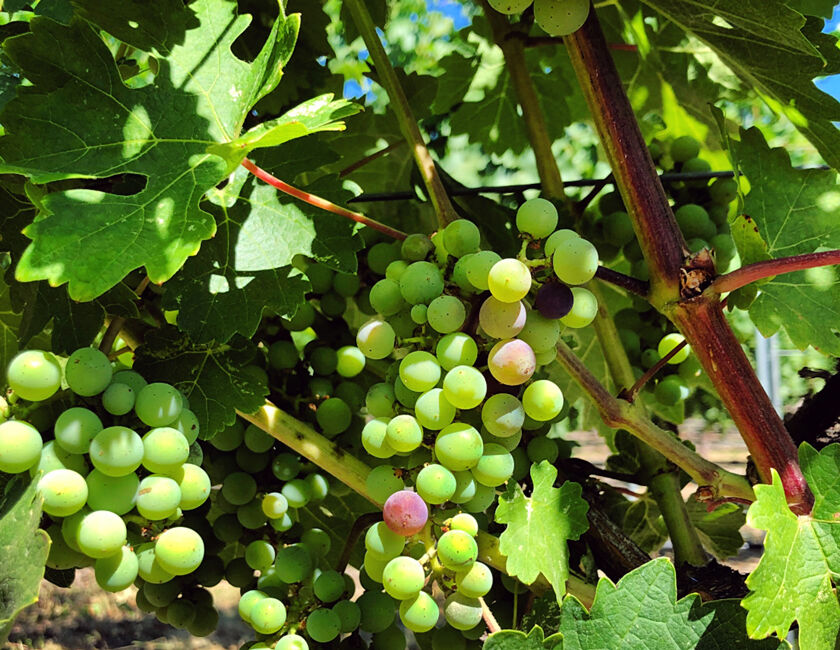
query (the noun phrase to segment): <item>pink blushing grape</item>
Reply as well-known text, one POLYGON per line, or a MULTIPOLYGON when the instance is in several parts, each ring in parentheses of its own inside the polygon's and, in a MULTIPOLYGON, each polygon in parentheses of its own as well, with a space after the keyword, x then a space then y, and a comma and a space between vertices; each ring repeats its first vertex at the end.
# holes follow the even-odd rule
POLYGON ((415 492, 408 490, 401 490, 391 495, 384 504, 383 513, 384 522, 393 532, 406 537, 412 536, 422 530, 428 520, 428 507, 421 497, 415 492))

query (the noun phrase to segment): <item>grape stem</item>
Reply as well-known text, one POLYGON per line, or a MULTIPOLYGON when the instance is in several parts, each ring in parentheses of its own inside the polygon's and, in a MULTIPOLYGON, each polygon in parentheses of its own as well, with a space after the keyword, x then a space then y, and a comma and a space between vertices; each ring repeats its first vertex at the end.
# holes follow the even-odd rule
POLYGON ((483 618, 491 634, 501 630, 500 626, 492 612, 483 597, 479 597, 479 601, 481 605, 483 618))
POLYGON ((745 286, 755 281, 791 272, 824 266, 840 264, 840 250, 825 251, 766 260, 747 265, 719 277, 711 284, 711 289, 717 293, 730 292, 745 286))
POLYGON ((390 101, 390 108, 394 111, 404 138, 411 148, 418 169, 423 179, 441 228, 459 217, 452 204, 414 116, 409 101, 383 46, 369 11, 364 0, 346 0, 346 4, 361 34, 375 67, 377 79, 386 92, 390 101))
POLYGON ((381 518, 380 512, 366 513, 358 517, 355 521, 348 535, 337 563, 336 569, 339 573, 343 573, 349 562, 352 551, 356 543, 367 528, 378 522, 381 518))
POLYGON ((648 381, 652 378, 675 356, 687 345, 687 341, 684 340, 647 370, 634 384, 630 389, 621 392, 619 396, 629 402, 633 403, 638 394, 648 381))
POLYGON ((245 157, 241 164, 256 177, 279 190, 313 206, 352 220, 379 231, 395 239, 402 240, 406 238, 407 234, 370 218, 360 213, 349 210, 311 193, 298 189, 274 176, 261 168, 245 157))
POLYGON ((398 148, 404 145, 405 141, 398 141, 388 145, 351 164, 344 168, 339 172, 339 177, 343 178, 364 166, 372 162, 398 148))
MULTIPOLYGON (((103 336, 99 346, 100 351, 108 355, 113 347, 115 341, 126 322, 126 318, 119 316, 115 316, 110 321, 103 336)), ((146 275, 134 290, 135 295, 140 298, 150 282, 150 277, 146 275)))
POLYGON ((650 287, 648 283, 603 266, 599 266, 594 276, 605 282, 615 285, 643 298, 647 297, 650 287))

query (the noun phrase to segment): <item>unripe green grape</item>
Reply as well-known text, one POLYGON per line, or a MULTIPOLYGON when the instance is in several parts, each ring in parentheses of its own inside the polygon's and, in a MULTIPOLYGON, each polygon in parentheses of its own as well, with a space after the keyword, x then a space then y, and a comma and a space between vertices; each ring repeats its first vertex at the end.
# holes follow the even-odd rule
POLYGON ((364 570, 369 578, 376 583, 382 584, 383 578, 383 574, 385 567, 390 560, 391 559, 385 560, 373 553, 367 551, 364 556, 364 570))
POLYGON ((399 258, 399 252, 400 242, 381 242, 369 247, 367 255, 367 265, 375 274, 384 275, 388 264, 399 258))
POLYGON ((338 360, 336 351, 329 347, 320 345, 307 350, 311 367, 315 374, 324 376, 333 374, 336 370, 338 360))
POLYGON ((114 555, 125 544, 127 532, 125 524, 120 516, 108 511, 94 511, 84 515, 79 523, 76 541, 80 551, 92 558, 98 559, 114 555))
POLYGON ((524 11, 532 4, 534 0, 488 0, 491 7, 501 13, 510 15, 520 13, 524 11))
POLYGON ((288 453, 281 453, 276 455, 271 465, 272 472, 276 478, 282 481, 287 481, 296 477, 300 471, 301 467, 300 461, 295 455, 288 453))
POLYGON ((154 473, 172 474, 186 461, 189 454, 189 444, 184 436, 176 429, 169 427, 160 427, 149 430, 142 438, 144 450, 142 463, 145 468, 154 473))
POLYGON ((593 294, 585 288, 579 287, 573 287, 572 290, 574 300, 572 308, 568 314, 560 319, 561 324, 573 328, 583 328, 590 324, 594 319, 597 314, 598 307, 597 300, 593 294))
POLYGON ((271 566, 275 558, 275 549, 270 543, 264 540, 254 540, 247 545, 245 549, 245 560, 252 569, 259 571, 264 571, 271 566))
POLYGON ((316 419, 325 436, 332 437, 347 430, 351 423, 352 419, 352 413, 348 404, 338 397, 327 399, 318 406, 316 413, 316 419))
POLYGON ((532 463, 538 463, 544 460, 553 464, 557 459, 559 455, 559 449, 555 441, 544 436, 537 436, 530 441, 527 446, 527 454, 532 463))
POLYGON ((452 423, 455 417, 456 411, 455 407, 447 400, 442 389, 434 388, 420 395, 415 404, 415 415, 418 422, 421 426, 433 430, 439 430, 452 423))
POLYGON ((308 485, 303 479, 297 478, 286 483, 281 489, 281 493, 287 500, 290 507, 295 508, 303 508, 310 501, 312 496, 308 485))
POLYGON ((483 302, 479 311, 479 324, 486 334, 491 337, 500 339, 511 338, 517 335, 525 327, 528 313, 524 304, 520 301, 504 303, 491 295, 483 302))
POLYGON ((410 452, 419 447, 423 439, 423 430, 414 417, 410 415, 404 414, 392 418, 388 423, 386 431, 387 441, 391 448, 400 453, 405 453, 410 452))
POLYGON ((365 399, 365 405, 369 413, 375 417, 391 417, 394 413, 394 402, 396 398, 392 384, 381 382, 370 387, 367 392, 365 399))
POLYGON ((362 431, 361 436, 362 445, 367 452, 376 458, 384 459, 393 456, 396 452, 390 444, 388 440, 387 431, 389 419, 383 418, 377 418, 366 423, 362 431))
POLYGON ((145 597, 154 607, 165 607, 175 601, 181 590, 181 584, 176 580, 172 580, 167 582, 158 584, 152 583, 144 584, 142 588, 145 597))
POLYGON ((295 544, 278 549, 274 567, 275 566, 278 577, 288 584, 291 584, 303 581, 311 575, 314 568, 314 565, 311 553, 305 545, 301 544, 295 544))
POLYGON ((31 401, 40 401, 45 400, 57 392, 61 384, 61 367, 57 359, 51 353, 38 350, 25 350, 14 356, 8 366, 6 375, 9 385, 16 395, 23 399, 31 401))
POLYGON ((339 617, 341 629, 341 633, 349 633, 354 631, 359 627, 361 619, 361 610, 357 603, 347 600, 341 600, 334 605, 332 610, 339 617))
POLYGON ((138 575, 146 584, 160 584, 168 582, 174 578, 173 574, 163 569, 157 560, 154 543, 149 543, 139 546, 135 551, 138 558, 138 575))
POLYGON ((323 602, 328 603, 336 601, 343 595, 345 588, 345 581, 343 575, 337 571, 333 570, 329 570, 321 573, 313 582, 313 588, 315 596, 323 602))
POLYGON ((347 309, 347 299, 336 292, 331 291, 320 297, 319 305, 321 312, 328 318, 337 318, 344 314, 347 309))
POLYGON ((498 437, 491 433, 485 427, 480 431, 485 444, 496 444, 502 447, 509 452, 510 452, 518 446, 522 438, 522 431, 520 430, 516 431, 512 436, 506 437, 498 437))
POLYGON ((444 467, 454 472, 470 469, 476 465, 481 457, 483 450, 483 442, 479 433, 475 428, 467 424, 455 422, 441 430, 436 439, 435 446, 435 453, 438 460, 444 467))
POLYGON ((310 613, 306 620, 306 629, 307 633, 313 641, 320 643, 327 643, 333 640, 340 634, 341 626, 341 622, 339 617, 336 613, 329 609, 321 608, 310 613))
POLYGON ((635 236, 635 232, 631 221, 628 214, 623 211, 617 211, 610 214, 604 215, 600 221, 604 237, 607 241, 617 246, 622 246, 633 240, 635 236))
POLYGON ((84 477, 72 470, 66 469, 56 469, 42 476, 37 485, 37 490, 43 501, 43 511, 54 517, 66 517, 80 510, 85 505, 88 495, 88 488, 84 477))
POLYGON ((478 534, 479 528, 478 522, 475 517, 467 513, 458 513, 449 520, 448 521, 448 527, 453 530, 460 530, 465 532, 474 537, 478 534))
POLYGON ((313 399, 318 400, 326 399, 328 397, 333 393, 334 389, 332 382, 328 379, 324 377, 314 377, 309 381, 308 388, 313 399))
POLYGON ((503 484, 511 477, 514 467, 513 458, 505 448, 497 444, 490 443, 484 445, 483 453, 477 464, 471 470, 476 480, 483 485, 491 487, 496 487, 503 484))
POLYGON ((251 621, 251 612, 256 604, 268 597, 266 593, 260 590, 252 590, 247 591, 241 595, 238 604, 238 612, 243 621, 250 623, 251 621))
POLYGON ((221 495, 232 504, 237 505, 243 505, 249 502, 255 497, 257 490, 257 485, 255 479, 249 474, 242 472, 234 472, 226 476, 222 484, 221 495))
POLYGON ((194 603, 181 598, 168 605, 166 614, 168 624, 178 629, 186 629, 188 625, 192 623, 195 617, 196 608, 194 603))
POLYGON ((592 280, 597 270, 599 260, 598 251, 592 243, 585 239, 579 237, 566 239, 557 246, 552 256, 552 263, 555 274, 562 282, 572 285, 580 285, 592 280))
POLYGON ((322 264, 314 263, 310 263, 305 270, 305 274, 310 283, 313 293, 325 294, 332 286, 334 271, 322 264))
POLYGON ((524 202, 518 209, 516 215, 516 227, 521 232, 527 234, 536 239, 542 239, 549 236, 557 226, 558 220, 557 210, 551 202, 542 198, 536 198, 524 202))
MULTIPOLYGON (((687 173, 702 173, 711 171, 711 164, 707 161, 698 157, 695 157, 687 160, 683 163, 681 171, 687 173)), ((684 181, 687 187, 698 188, 705 188, 708 184, 708 179, 704 178, 699 179, 688 180, 684 181)))
POLYGON ((315 317, 315 311, 311 304, 307 303, 301 303, 298 307, 292 318, 288 319, 281 319, 281 324, 287 331, 302 331, 309 327, 313 324, 315 317))
POLYGON ((473 262, 473 258, 478 254, 474 253, 469 253, 458 259, 452 269, 449 279, 449 281, 457 286, 462 296, 468 296, 476 292, 476 287, 470 281, 467 272, 473 262))
POLYGON ((296 634, 288 634, 280 638, 273 650, 309 650, 309 646, 304 638, 296 634))
POLYGON ((700 152, 700 143, 694 138, 690 136, 680 136, 672 141, 670 148, 670 152, 671 156, 675 162, 684 162, 697 156, 700 152))
POLYGON ((267 597, 257 601, 251 608, 250 613, 250 622, 253 628, 260 634, 273 634, 281 629, 286 620, 286 609, 282 601, 271 597, 267 597))
POLYGON ((210 444, 217 449, 224 451, 231 451, 236 449, 243 441, 244 432, 245 428, 241 420, 237 418, 233 424, 219 432, 209 440, 210 444))
POLYGON ((686 239, 700 238, 707 240, 714 236, 718 230, 715 225, 711 220, 707 212, 703 207, 696 204, 685 204, 676 209, 674 214, 681 231, 686 239))
POLYGON ((454 571, 461 571, 467 569, 476 561, 478 554, 478 548, 475 539, 467 533, 461 530, 451 530, 444 533, 439 539, 437 545, 437 556, 444 567, 454 571))
POLYGON ((412 305, 420 303, 427 304, 443 293, 444 283, 443 276, 439 268, 433 264, 423 261, 411 263, 400 278, 400 290, 405 301, 412 305))
POLYGON ((400 603, 399 611, 400 619, 405 626, 413 632, 418 633, 428 632, 435 627, 440 613, 437 603, 428 593, 421 591, 412 598, 404 600, 400 603))
POLYGON ((164 570, 175 575, 187 575, 199 567, 204 556, 204 544, 199 533, 189 528, 180 526, 168 529, 159 535, 155 544, 155 552, 156 560, 164 570))
POLYGON ((390 495, 404 488, 404 483, 402 479, 396 475, 396 469, 390 465, 382 465, 372 468, 366 479, 366 486, 368 494, 378 503, 384 503, 390 495))
POLYGON ((302 533, 301 538, 301 543, 309 550, 311 555, 316 558, 323 558, 329 553, 332 544, 329 534, 325 531, 319 528, 310 528, 302 533))
POLYGON ((371 305, 376 311, 384 316, 391 316, 399 312, 405 304, 400 288, 400 284, 397 281, 387 278, 377 281, 371 289, 369 298, 371 305))
POLYGON ((356 601, 361 610, 361 617, 360 628, 365 631, 375 634, 384 631, 392 625, 396 614, 395 604, 392 598, 383 592, 368 590, 356 601))
POLYGON ((300 359, 298 351, 293 342, 284 340, 279 340, 271 344, 268 349, 268 359, 270 367, 276 370, 287 370, 295 367, 300 359))
POLYGON ((430 326, 436 331, 443 334, 447 334, 458 330, 464 323, 466 316, 466 311, 462 302, 456 297, 447 295, 443 295, 436 298, 428 305, 427 314, 427 319, 430 326))
POLYGON ((522 403, 526 414, 535 420, 542 421, 549 421, 554 419, 561 411, 564 401, 561 389, 552 381, 543 379, 531 383, 524 391, 522 403))
POLYGON ((113 373, 110 362, 105 354, 96 348, 80 348, 70 355, 65 366, 65 379, 73 392, 82 396, 92 396, 103 392, 111 382, 113 373))
POLYGON ((419 304, 412 306, 410 311, 411 319, 420 326, 428 322, 428 306, 424 304, 419 304))
MULTIPOLYGON (((560 334, 560 325, 558 319, 551 319, 543 317, 537 310, 528 310, 526 320, 523 329, 518 333, 517 338, 523 341, 529 345, 535 354, 549 350, 554 351, 556 347, 560 334)), ((512 338, 510 336, 501 338, 512 338)))
POLYGON ((491 349, 488 355, 488 368, 493 377, 501 383, 510 386, 517 386, 526 382, 533 374, 536 368, 536 360, 534 352, 528 344, 518 339, 506 339, 498 342, 491 349))
POLYGON ((51 541, 48 556, 46 562, 46 566, 53 569, 63 570, 82 567, 90 564, 91 559, 77 551, 72 549, 66 542, 61 532, 61 526, 57 524, 53 524, 46 531, 51 541))
POLYGON ((552 36, 566 36, 578 30, 585 22, 589 14, 590 4, 587 0, 535 0, 534 9, 534 18, 536 23, 552 36))
POLYGON ((281 493, 275 492, 266 494, 264 497, 261 504, 264 514, 271 519, 280 519, 285 515, 288 509, 288 503, 285 497, 281 493))
POLYGON ((490 270, 501 258, 498 254, 492 251, 480 251, 468 257, 462 258, 463 262, 463 269, 467 280, 472 286, 481 291, 485 291, 489 289, 488 278, 490 270))
POLYGON ((132 388, 128 385, 123 383, 116 383, 112 382, 105 390, 102 396, 102 405, 105 410, 113 415, 124 415, 130 412, 134 407, 136 399, 136 394, 132 388))
POLYGON ((437 464, 430 464, 422 469, 417 476, 415 486, 418 494, 428 503, 434 505, 439 505, 449 500, 455 492, 457 483, 455 477, 449 470, 442 466, 437 464))
POLYGON ((450 498, 452 502, 460 505, 468 502, 475 497, 476 491, 476 483, 474 478, 469 470, 459 471, 452 472, 456 480, 456 486, 455 491, 450 498))
POLYGON ((454 628, 460 630, 468 630, 476 626, 481 621, 482 615, 482 610, 480 602, 477 599, 468 597, 456 591, 446 599, 444 605, 444 615, 448 624, 454 628))
POLYGON ((140 482, 136 504, 137 509, 141 516, 151 520, 162 520, 168 518, 176 513, 181 500, 180 488, 175 480, 167 476, 157 475, 151 475, 146 477, 140 482))
POLYGON ((97 433, 91 441, 89 451, 91 461, 96 468, 106 475, 115 477, 122 476, 134 472, 141 464, 144 454, 144 446, 143 441, 137 433, 127 427, 119 426, 113 426, 104 429, 97 433))
POLYGON ((459 258, 467 254, 477 252, 480 244, 480 233, 478 227, 470 221, 465 219, 457 219, 448 224, 443 231, 443 238, 444 244, 448 252, 455 257, 459 258))
POLYGON ((525 412, 521 402, 515 397, 506 393, 497 393, 486 400, 482 407, 481 416, 483 424, 491 434, 503 438, 511 437, 520 431, 525 417, 525 412))
POLYGON ((493 296, 502 302, 513 303, 523 299, 528 293, 531 287, 531 273, 527 266, 519 260, 511 258, 501 260, 493 265, 488 275, 488 287, 493 296))
POLYGON ((401 254, 404 259, 411 261, 421 261, 425 259, 428 254, 434 247, 429 237, 423 234, 414 233, 408 235, 401 245, 401 254))
POLYGON ((405 556, 399 556, 389 561, 383 572, 383 585, 386 593, 398 600, 404 600, 414 597, 423 587, 425 580, 425 572, 419 561, 413 558, 405 556))
POLYGON ((733 178, 719 178, 714 180, 709 188, 709 194, 712 201, 716 204, 723 205, 727 205, 737 198, 738 192, 738 182, 733 178))
POLYGON ((138 394, 135 404, 135 412, 142 422, 151 427, 161 427, 169 425, 179 416, 183 406, 181 394, 172 385, 161 383, 152 383, 143 388, 138 394))
POLYGON ((672 375, 666 377, 657 383, 654 390, 654 394, 657 400, 664 405, 669 406, 674 406, 680 402, 685 396, 683 390, 687 395, 688 391, 681 379, 677 375, 672 375))
POLYGON ((73 407, 66 410, 59 415, 54 426, 56 442, 65 450, 73 454, 83 454, 89 452, 90 442, 96 434, 104 428, 100 419, 93 411, 79 407, 73 407))
POLYGON ((410 353, 400 362, 399 371, 400 378, 404 385, 410 390, 421 393, 430 390, 435 387, 440 378, 441 371, 440 365, 435 356, 425 351, 415 351, 410 353))
POLYGON ((442 337, 438 342, 436 346, 436 356, 440 365, 443 369, 448 371, 457 366, 472 366, 477 359, 478 349, 474 339, 467 334, 459 332, 453 332, 442 337))
POLYGON ((462 365, 449 370, 444 378, 443 385, 443 394, 452 405, 459 409, 471 409, 477 407, 484 399, 487 389, 486 381, 481 373, 474 367, 462 365))
POLYGON ((274 444, 274 438, 255 425, 251 423, 246 429, 243 437, 243 441, 247 449, 253 452, 261 454, 270 450, 274 444))
POLYGON ((32 426, 25 422, 14 420, 8 420, 0 424, 0 471, 12 474, 25 472, 37 464, 42 451, 43 441, 39 432, 32 426))
POLYGON ((469 598, 479 598, 484 596, 491 590, 493 583, 493 577, 489 567, 481 562, 476 561, 470 568, 462 572, 456 573, 456 583, 458 592, 469 598))
MULTIPOLYGON (((670 353, 673 349, 685 342, 685 338, 680 333, 672 333, 664 336, 660 341, 657 348, 660 357, 664 357, 670 353)), ((668 364, 677 365, 685 361, 688 357, 691 351, 690 346, 685 345, 667 362, 668 364)))
POLYGON ((329 492, 329 484, 327 480, 322 474, 317 473, 313 473, 306 476, 305 480, 310 498, 314 502, 319 502, 324 500, 327 496, 329 492))
POLYGON ((559 245, 567 240, 579 238, 579 235, 574 230, 566 229, 560 229, 551 234, 546 240, 544 244, 544 252, 546 257, 549 258, 553 255, 559 245))
POLYGON ((110 592, 118 592, 129 588, 137 577, 139 569, 138 559, 134 552, 124 545, 117 553, 103 558, 97 559, 94 566, 96 583, 104 590, 110 592))

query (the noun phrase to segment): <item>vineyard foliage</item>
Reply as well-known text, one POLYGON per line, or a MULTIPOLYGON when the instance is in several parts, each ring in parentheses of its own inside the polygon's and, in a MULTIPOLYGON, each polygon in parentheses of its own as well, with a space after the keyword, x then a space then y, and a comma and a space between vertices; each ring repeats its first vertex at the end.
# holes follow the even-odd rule
POLYGON ((123 0, 6 0, 0 12, 0 362, 5 400, 0 405, 0 642, 13 635, 16 614, 37 600, 41 578, 71 589, 76 571, 90 567, 105 591, 135 590, 136 607, 196 636, 211 635, 219 618, 209 588, 224 580, 242 591, 238 614, 255 632, 244 648, 529 649, 787 647, 793 633, 802 649, 833 649, 840 638, 840 503, 836 357, 840 356, 840 152, 840 103, 815 83, 840 72, 837 38, 824 27, 836 7, 827 0, 654 0, 590 3, 585 0, 123 0), (753 355, 755 331, 802 351, 805 362, 783 361, 784 388, 790 436, 743 359, 740 376, 720 377, 713 354, 753 355), (731 427, 730 411, 750 451, 728 472, 678 437, 688 418, 704 429, 731 427), (743 548, 745 523, 766 533, 761 561, 748 577, 724 566, 743 548), (578 432, 598 431, 611 455, 579 458, 578 432), (733 411, 732 393, 771 428, 757 432, 733 411), (637 189, 661 176, 661 204, 637 189), (724 317, 703 333, 705 308, 724 317), (690 332, 681 313, 700 314, 690 332))

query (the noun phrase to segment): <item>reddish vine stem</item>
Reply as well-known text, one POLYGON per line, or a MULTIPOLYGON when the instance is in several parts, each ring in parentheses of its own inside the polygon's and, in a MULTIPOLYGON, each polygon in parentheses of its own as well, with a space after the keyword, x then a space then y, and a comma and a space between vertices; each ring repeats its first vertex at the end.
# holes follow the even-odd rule
POLYGON ((646 298, 650 287, 648 283, 608 268, 603 266, 599 266, 596 272, 595 276, 601 280, 622 288, 630 292, 643 298, 646 298))
POLYGON ((731 292, 758 280, 782 274, 824 266, 840 264, 840 250, 827 251, 779 258, 749 264, 727 274, 718 277, 710 287, 717 293, 731 292))
POLYGON ((387 146, 347 166, 339 172, 339 177, 343 178, 362 167, 389 153, 394 150, 404 145, 405 141, 398 141, 387 146))
POLYGON ((632 404, 639 392, 651 378, 655 376, 675 355, 687 345, 687 341, 683 341, 675 347, 642 375, 628 391, 621 396, 632 404))
POLYGON ((240 164, 258 178, 279 190, 313 206, 352 220, 379 231, 401 241, 407 237, 405 233, 370 218, 360 213, 349 210, 320 197, 296 188, 281 180, 256 165, 247 158, 240 164))

